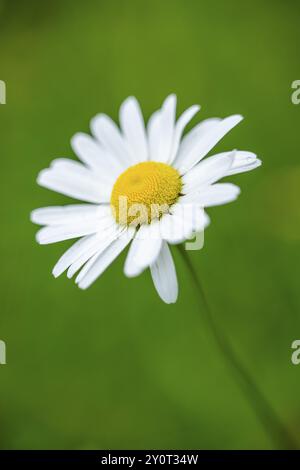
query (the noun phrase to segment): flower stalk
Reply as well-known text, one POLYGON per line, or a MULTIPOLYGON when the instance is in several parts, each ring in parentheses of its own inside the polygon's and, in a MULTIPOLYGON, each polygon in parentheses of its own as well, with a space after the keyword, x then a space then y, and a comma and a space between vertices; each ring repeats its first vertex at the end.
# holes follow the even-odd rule
POLYGON ((205 294, 202 284, 190 259, 183 245, 178 245, 179 251, 189 272, 195 288, 196 288, 202 311, 205 315, 206 321, 223 356, 230 367, 233 375, 241 390, 259 420, 272 440, 276 448, 285 449, 297 449, 299 446, 289 431, 281 421, 279 417, 255 383, 250 374, 235 353, 231 345, 223 332, 218 326, 215 320, 205 294))

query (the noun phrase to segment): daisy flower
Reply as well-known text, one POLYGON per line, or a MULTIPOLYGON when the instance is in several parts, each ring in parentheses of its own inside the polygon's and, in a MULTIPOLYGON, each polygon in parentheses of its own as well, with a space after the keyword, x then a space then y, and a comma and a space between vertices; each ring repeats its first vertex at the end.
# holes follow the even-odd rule
POLYGON ((130 243, 130 247, 125 261, 124 272, 129 277, 135 277, 149 267, 154 285, 160 297, 167 303, 175 303, 178 293, 178 285, 174 263, 168 244, 181 243, 201 231, 210 223, 204 208, 227 203, 236 199, 240 192, 238 187, 229 183, 217 183, 222 177, 251 170, 259 166, 261 162, 254 153, 243 151, 229 151, 203 159, 225 135, 243 119, 241 115, 233 115, 224 119, 214 118, 204 120, 183 136, 184 128, 200 109, 198 105, 191 106, 176 120, 176 96, 172 94, 166 98, 161 108, 151 116, 146 129, 139 104, 134 97, 127 98, 121 106, 119 114, 120 128, 106 115, 100 114, 91 120, 92 137, 83 133, 78 133, 71 139, 71 145, 80 162, 63 158, 55 159, 50 166, 39 173, 37 181, 41 186, 79 200, 84 203, 36 209, 31 214, 32 222, 45 226, 37 232, 36 239, 41 245, 75 238, 79 238, 62 256, 53 268, 55 278, 66 271, 69 279, 77 273, 76 282, 80 288, 85 289, 95 281, 130 243))

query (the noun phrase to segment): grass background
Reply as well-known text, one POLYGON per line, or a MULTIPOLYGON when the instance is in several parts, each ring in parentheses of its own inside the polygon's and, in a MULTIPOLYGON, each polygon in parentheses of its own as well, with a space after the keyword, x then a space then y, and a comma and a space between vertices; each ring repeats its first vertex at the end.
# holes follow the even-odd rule
POLYGON ((7 105, 0 106, 1 172, 1 213, 0 336, 7 344, 7 366, 0 366, 0 447, 8 449, 70 448, 74 449, 105 448, 272 448, 273 444, 236 385, 206 326, 186 270, 176 252, 175 257, 180 285, 179 302, 173 306, 164 306, 155 292, 148 272, 136 279, 126 279, 122 272, 124 253, 89 290, 83 292, 64 276, 55 281, 51 274, 52 267, 70 242, 38 247, 33 238, 37 229, 29 221, 29 210, 41 206, 68 203, 68 198, 38 187, 35 182, 38 171, 47 166, 54 157, 73 156, 69 142, 75 131, 88 131, 90 117, 101 111, 117 118, 119 105, 126 96, 134 94, 140 101, 147 119, 169 92, 178 94, 179 112, 195 102, 202 105, 201 115, 195 119, 241 113, 246 119, 220 143, 216 150, 244 149, 256 152, 263 160, 264 166, 254 172, 230 177, 231 181, 241 186, 243 192, 236 203, 209 210, 213 222, 206 232, 205 248, 191 253, 220 327, 228 334, 237 353, 251 371, 258 385, 296 438, 299 434, 300 404, 300 368, 291 364, 291 342, 300 337, 299 301, 300 184, 299 143, 300 106, 291 104, 291 82, 299 78, 299 2, 266 0, 240 1, 153 0, 149 1, 32 1, 1 0, 0 5, 0 78, 7 83, 7 105))

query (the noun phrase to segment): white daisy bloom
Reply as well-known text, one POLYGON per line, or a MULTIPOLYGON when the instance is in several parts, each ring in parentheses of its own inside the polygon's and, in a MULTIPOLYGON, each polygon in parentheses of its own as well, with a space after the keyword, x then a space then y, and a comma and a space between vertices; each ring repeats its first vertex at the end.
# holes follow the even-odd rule
POLYGON ((79 200, 84 203, 57 207, 47 207, 34 210, 31 214, 32 222, 45 226, 37 232, 36 239, 41 245, 74 238, 79 238, 63 255, 52 270, 55 278, 66 271, 69 279, 77 273, 76 282, 80 288, 85 289, 91 285, 131 242, 123 271, 130 278, 142 273, 146 268, 150 268, 154 285, 160 297, 167 303, 174 303, 178 295, 178 286, 175 267, 168 243, 181 243, 209 225, 209 219, 203 208, 227 203, 236 199, 240 191, 238 187, 229 183, 216 183, 223 177, 237 173, 248 171, 260 166, 261 162, 252 152, 232 150, 203 159, 225 135, 243 119, 241 115, 233 115, 224 119, 214 118, 202 121, 183 137, 184 128, 201 107, 196 105, 189 108, 176 120, 176 95, 171 95, 166 98, 161 108, 151 116, 146 129, 139 104, 134 97, 127 98, 120 107, 120 129, 107 115, 99 114, 91 120, 92 137, 83 133, 76 134, 71 141, 72 148, 81 162, 63 158, 55 159, 49 168, 40 171, 37 181, 42 186, 79 200))

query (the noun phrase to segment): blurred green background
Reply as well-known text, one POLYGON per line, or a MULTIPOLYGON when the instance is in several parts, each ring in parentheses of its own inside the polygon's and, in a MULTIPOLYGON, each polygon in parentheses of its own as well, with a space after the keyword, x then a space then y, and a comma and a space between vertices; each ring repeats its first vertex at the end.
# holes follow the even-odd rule
POLYGON ((56 280, 51 275, 52 266, 71 242, 38 247, 34 239, 37 228, 29 222, 30 210, 37 207, 69 203, 68 198, 38 187, 35 182, 37 173, 55 157, 73 155, 69 142, 75 131, 88 131, 89 119, 99 112, 106 112, 116 119, 121 101, 133 93, 140 101, 146 118, 159 106, 167 94, 174 91, 178 96, 178 112, 197 102, 203 107, 193 124, 203 118, 241 113, 246 119, 217 146, 217 152, 234 148, 255 151, 263 160, 263 166, 256 171, 231 177, 231 181, 241 186, 243 192, 236 203, 209 210, 213 222, 206 232, 205 246, 202 251, 190 252, 220 327, 227 333, 236 351, 252 373, 258 385, 299 443, 300 401, 300 367, 291 364, 291 342, 299 337, 300 187, 299 139, 300 107, 291 103, 291 82, 300 78, 299 41, 299 2, 266 0, 240 1, 153 0, 149 1, 4 1, 0 2, 0 78, 7 84, 7 105, 0 105, 1 173, 1 283, 0 338, 7 343, 7 365, 0 366, 0 448, 12 449, 68 448, 72 449, 123 448, 206 448, 210 449, 273 448, 273 443, 234 381, 206 325, 186 269, 178 255, 174 252, 180 285, 180 297, 176 305, 166 306, 156 295, 148 272, 136 279, 126 279, 122 272, 124 253, 88 291, 81 291, 64 276, 56 280))

